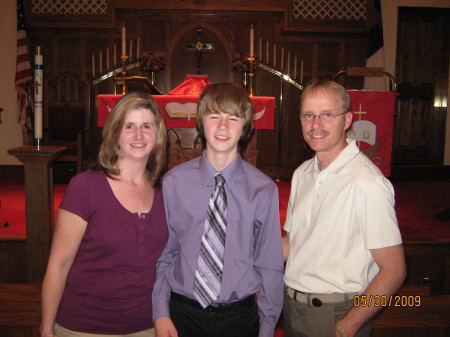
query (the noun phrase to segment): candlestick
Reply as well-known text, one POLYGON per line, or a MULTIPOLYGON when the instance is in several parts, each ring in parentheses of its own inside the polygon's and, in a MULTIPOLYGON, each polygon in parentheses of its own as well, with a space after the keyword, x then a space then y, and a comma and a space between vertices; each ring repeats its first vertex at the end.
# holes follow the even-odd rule
POLYGON ((125 24, 123 21, 122 32, 122 56, 126 55, 126 31, 125 24))
POLYGON ((269 64, 269 42, 270 41, 266 40, 266 64, 269 64))
POLYGON ((290 51, 288 51, 287 56, 287 75, 290 76, 290 51))
POLYGON ((295 53, 294 60, 294 75, 293 73, 294 78, 297 78, 297 56, 295 53))
POLYGON ((130 63, 132 59, 132 56, 133 44, 133 40, 131 37, 130 42, 130 44, 129 55, 130 53, 129 57, 130 63))
POLYGON ((123 55, 121 56, 122 64, 122 70, 121 75, 122 73, 122 95, 123 95, 127 94, 128 90, 126 84, 126 62, 129 57, 125 55, 123 55))
POLYGON ((284 45, 281 50, 281 54, 280 69, 283 70, 284 68, 284 45))
POLYGON ((117 48, 116 43, 114 43, 113 52, 113 66, 117 65, 117 48))
POLYGON ((138 37, 137 40, 137 45, 136 52, 137 50, 136 56, 138 60, 140 56, 140 37, 138 37))
POLYGON ((100 50, 99 53, 99 73, 102 74, 102 50, 100 50))
POLYGON ((300 74, 300 83, 303 84, 303 58, 301 59, 300 74))
POLYGON ((34 88, 35 92, 35 99, 34 103, 35 105, 34 128, 34 138, 37 139, 37 144, 39 148, 40 141, 43 137, 43 56, 41 52, 41 47, 37 46, 36 50, 35 61, 35 84, 34 88))
POLYGON ((263 38, 259 37, 259 53, 258 55, 260 63, 262 60, 262 39, 263 38))
POLYGON ((107 70, 106 68, 107 72, 110 68, 110 64, 109 60, 110 62, 109 56, 110 52, 109 54, 109 47, 107 47, 106 50, 106 66, 107 70))
POLYGON ((253 57, 254 55, 254 30, 253 25, 252 23, 250 30, 250 57, 253 57))
POLYGON ((249 85, 248 92, 250 97, 254 96, 255 94, 255 92, 253 90, 253 84, 254 68, 254 64, 255 58, 250 56, 246 59, 250 62, 250 71, 248 75, 249 75, 249 85))
POLYGON ((93 53, 92 56, 92 77, 95 78, 95 57, 93 53))
POLYGON ((276 60, 277 62, 276 53, 276 42, 274 42, 273 50, 274 58, 274 62, 273 66, 275 69, 276 65, 276 60))

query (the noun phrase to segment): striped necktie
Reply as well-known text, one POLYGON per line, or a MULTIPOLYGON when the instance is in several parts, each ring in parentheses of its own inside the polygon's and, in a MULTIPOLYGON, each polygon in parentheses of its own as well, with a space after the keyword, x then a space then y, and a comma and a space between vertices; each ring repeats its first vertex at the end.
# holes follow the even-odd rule
POLYGON ((206 219, 202 238, 197 270, 195 274, 194 289, 194 295, 203 308, 205 308, 219 297, 220 293, 222 277, 226 231, 227 198, 224 187, 225 180, 221 173, 216 173, 215 178, 215 187, 213 192, 209 201, 206 219))

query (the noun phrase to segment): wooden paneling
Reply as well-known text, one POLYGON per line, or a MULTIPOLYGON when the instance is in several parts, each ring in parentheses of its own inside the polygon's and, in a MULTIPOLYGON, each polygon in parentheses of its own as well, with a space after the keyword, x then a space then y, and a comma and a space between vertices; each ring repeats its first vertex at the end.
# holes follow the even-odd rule
POLYGON ((435 98, 447 92, 449 67, 450 13, 450 9, 417 8, 399 7, 399 19, 397 57, 397 81, 399 85, 400 96, 398 101, 394 127, 393 152, 393 164, 443 164, 445 120, 446 107, 438 108, 439 103, 435 98))
MULTIPOLYGON (((99 51, 103 52, 103 68, 106 68, 106 47, 109 46, 110 64, 114 64, 113 49, 115 42, 118 56, 121 48, 120 29, 122 21, 126 23, 128 38, 134 38, 134 60, 136 56, 136 37, 141 36, 141 52, 155 52, 167 55, 167 70, 157 74, 157 85, 164 94, 181 83, 187 73, 197 73, 196 53, 183 50, 186 44, 196 40, 196 26, 203 29, 202 40, 216 44, 216 51, 203 54, 203 73, 209 74, 211 82, 230 81, 241 84, 240 76, 231 72, 231 59, 235 52, 249 52, 249 24, 255 24, 255 40, 270 40, 269 57, 273 65, 273 42, 277 42, 277 67, 279 71, 281 46, 285 47, 284 72, 286 72, 287 54, 291 50, 291 61, 298 55, 298 63, 303 58, 304 84, 314 78, 331 78, 339 71, 347 68, 364 66, 368 41, 368 31, 366 22, 314 22, 306 20, 292 20, 290 12, 290 1, 278 0, 251 1, 244 4, 240 1, 229 0, 219 1, 141 1, 110 1, 108 18, 98 21, 98 25, 86 25, 83 29, 61 16, 46 22, 51 28, 43 27, 42 16, 29 16, 29 35, 31 39, 31 51, 37 43, 43 46, 45 61, 44 76, 49 82, 67 71, 88 84, 92 79, 92 53, 95 57, 96 71, 98 77, 99 51)), ((274 177, 273 172, 284 171, 285 179, 289 179, 294 169, 310 156, 311 152, 303 141, 298 120, 299 91, 288 84, 283 84, 283 105, 279 101, 282 86, 280 79, 258 70, 253 80, 257 95, 274 96, 277 100, 276 129, 258 132, 259 151, 257 166, 274 177)), ((399 78, 415 84, 437 80, 433 87, 440 92, 446 92, 448 68, 448 33, 449 20, 441 20, 448 15, 448 11, 442 11, 437 22, 425 22, 418 25, 403 19, 399 51, 399 78)), ((409 163, 438 164, 442 162, 446 108, 433 107, 433 101, 401 101, 395 117, 394 152, 394 163, 409 163)), ((362 89, 363 77, 341 77, 337 80, 350 89, 362 89)), ((92 158, 96 156, 99 138, 97 130, 90 130, 92 158)), ((91 123, 91 129, 95 128, 95 123, 91 123)), ((81 17, 81 23, 87 21, 81 17)), ((91 110, 96 108, 92 103, 91 110)))
POLYGON ((18 237, 3 237, 0 241, 0 283, 14 282, 21 283, 27 282, 27 272, 26 267, 27 267, 26 244, 25 237, 20 238, 18 237))

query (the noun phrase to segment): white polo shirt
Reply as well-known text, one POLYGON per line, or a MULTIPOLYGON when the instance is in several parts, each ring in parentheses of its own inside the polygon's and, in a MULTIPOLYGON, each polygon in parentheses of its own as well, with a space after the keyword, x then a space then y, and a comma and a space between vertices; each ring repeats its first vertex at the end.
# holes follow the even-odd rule
POLYGON ((354 140, 346 140, 349 144, 325 170, 319 171, 317 157, 303 163, 293 174, 290 197, 284 229, 290 233, 290 253, 285 270, 285 284, 297 290, 313 293, 338 293, 363 292, 379 271, 378 267, 369 250, 396 245, 402 243, 394 208, 394 191, 391 184, 380 171, 358 148, 354 140))

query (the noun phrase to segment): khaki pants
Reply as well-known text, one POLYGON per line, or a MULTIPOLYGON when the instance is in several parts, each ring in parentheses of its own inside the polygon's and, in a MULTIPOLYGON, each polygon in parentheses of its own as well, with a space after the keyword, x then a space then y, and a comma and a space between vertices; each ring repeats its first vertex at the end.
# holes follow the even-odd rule
POLYGON ((154 328, 134 333, 125 335, 114 335, 96 334, 84 333, 70 330, 63 327, 57 324, 55 324, 55 337, 155 337, 155 333, 154 328))
MULTIPOLYGON (((345 315, 353 306, 353 300, 349 300, 337 303, 323 303, 320 307, 316 307, 310 304, 299 302, 290 297, 285 292, 284 299, 283 315, 284 319, 284 337, 335 337, 334 327, 336 322, 342 319, 345 315)), ((369 337, 371 333, 372 324, 369 322, 361 328, 355 337, 369 337)))

